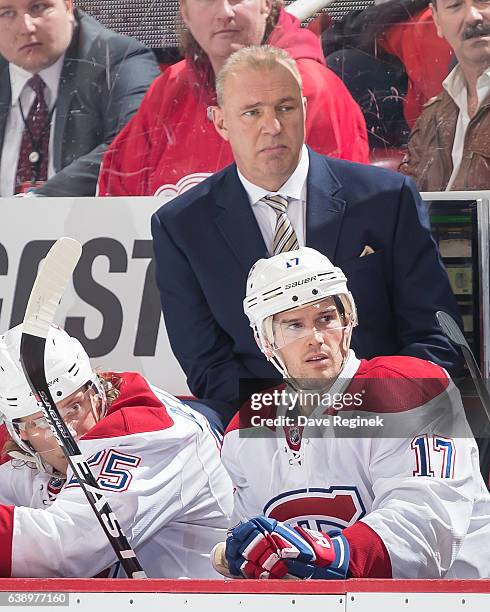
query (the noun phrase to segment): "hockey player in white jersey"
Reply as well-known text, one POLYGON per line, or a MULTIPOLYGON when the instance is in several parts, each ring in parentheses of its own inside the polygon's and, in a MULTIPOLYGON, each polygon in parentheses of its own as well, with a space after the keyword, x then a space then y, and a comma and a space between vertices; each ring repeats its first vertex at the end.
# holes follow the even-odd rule
MULTIPOLYGON (((208 559, 212 547, 225 537, 232 508, 232 485, 220 462, 218 444, 205 418, 170 395, 153 387, 138 373, 95 373, 81 344, 62 330, 51 326, 46 345, 45 366, 51 393, 64 420, 80 447, 148 577, 181 578, 219 578, 208 559)), ((116 561, 116 556, 66 461, 26 381, 19 360, 21 325, 0 336, 0 410, 10 435, 5 447, 12 459, 0 467, 0 577, 92 577, 108 569, 111 576, 126 576, 116 561)))
POLYGON ((226 429, 221 458, 236 488, 232 526, 226 542, 225 555, 215 554, 216 567, 232 576, 268 578, 335 578, 358 577, 392 578, 488 578, 490 573, 490 499, 479 470, 478 451, 465 418, 459 392, 443 369, 432 363, 408 356, 381 357, 359 361, 350 347, 352 329, 357 323, 355 304, 342 271, 314 249, 303 248, 258 261, 249 274, 244 307, 261 350, 286 379, 285 384, 252 396, 226 429))

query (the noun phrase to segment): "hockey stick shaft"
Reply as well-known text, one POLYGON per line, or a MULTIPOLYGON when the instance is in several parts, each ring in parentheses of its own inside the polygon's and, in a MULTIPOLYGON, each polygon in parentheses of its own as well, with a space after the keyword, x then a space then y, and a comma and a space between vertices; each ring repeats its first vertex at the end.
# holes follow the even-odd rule
POLYGON ((466 361, 479 396, 487 416, 490 422, 490 395, 486 386, 484 383, 482 375, 475 358, 469 346, 461 346, 461 349, 466 361))
POLYGON ((442 311, 436 312, 436 318, 443 332, 452 343, 460 348, 463 354, 482 404, 489 421, 490 421, 490 394, 484 382, 481 371, 473 354, 464 336, 456 322, 450 315, 442 311))
POLYGON ((129 578, 147 578, 116 517, 100 488, 77 444, 63 420, 50 393, 44 365, 44 357, 47 335, 55 314, 57 305, 70 279, 81 252, 81 248, 78 242, 64 238, 56 242, 44 260, 32 289, 24 320, 20 351, 21 362, 26 378, 37 401, 41 403, 42 411, 78 482, 124 570, 129 578))

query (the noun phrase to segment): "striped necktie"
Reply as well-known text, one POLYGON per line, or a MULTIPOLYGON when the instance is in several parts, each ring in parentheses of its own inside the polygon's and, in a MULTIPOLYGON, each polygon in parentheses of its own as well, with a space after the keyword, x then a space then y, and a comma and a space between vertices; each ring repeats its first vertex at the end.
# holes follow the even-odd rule
POLYGON ((268 195, 261 199, 273 209, 277 216, 276 226, 273 243, 273 256, 282 252, 294 250, 299 248, 297 237, 295 231, 289 218, 286 213, 288 204, 287 198, 280 195, 268 195))

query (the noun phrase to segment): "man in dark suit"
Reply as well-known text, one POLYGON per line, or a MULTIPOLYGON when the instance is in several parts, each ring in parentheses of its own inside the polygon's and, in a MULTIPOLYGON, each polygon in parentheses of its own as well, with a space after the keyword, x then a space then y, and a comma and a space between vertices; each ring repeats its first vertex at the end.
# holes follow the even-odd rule
POLYGON ((239 378, 274 377, 274 371, 255 345, 242 308, 248 271, 258 259, 279 251, 287 233, 294 242, 293 231, 298 243, 315 248, 344 270, 358 308, 359 325, 354 331, 352 345, 357 355, 368 358, 378 355, 405 354, 432 360, 453 372, 458 369, 458 357, 436 324, 434 314, 439 308, 457 317, 457 306, 436 246, 431 236, 427 211, 412 181, 394 172, 321 156, 304 146, 305 99, 301 96, 301 79, 293 61, 282 50, 250 47, 232 55, 217 78, 218 107, 214 109, 215 127, 232 146, 236 162, 160 208, 152 219, 157 278, 167 330, 174 353, 186 373, 191 391, 228 419, 232 416, 239 378), (285 214, 270 205, 271 195, 288 201, 285 214))
POLYGON ((0 0, 0 196, 31 190, 38 196, 90 196, 95 194, 100 162, 107 146, 136 111, 151 82, 159 73, 157 62, 152 52, 133 39, 119 35, 105 28, 94 19, 73 7, 72 0, 0 0), (40 111, 30 124, 35 107, 40 111), (34 82, 33 75, 41 85, 34 82))

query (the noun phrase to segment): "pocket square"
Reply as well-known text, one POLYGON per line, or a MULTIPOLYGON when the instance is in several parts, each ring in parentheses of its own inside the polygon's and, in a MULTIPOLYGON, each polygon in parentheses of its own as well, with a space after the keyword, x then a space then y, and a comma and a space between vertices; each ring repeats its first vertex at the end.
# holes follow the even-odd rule
POLYGON ((375 252, 374 250, 371 246, 367 245, 365 245, 360 255, 360 257, 363 257, 374 253, 375 252))

